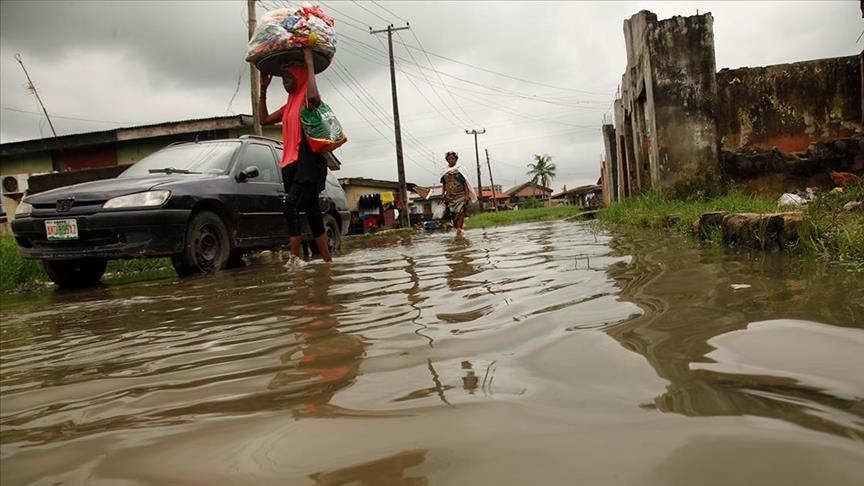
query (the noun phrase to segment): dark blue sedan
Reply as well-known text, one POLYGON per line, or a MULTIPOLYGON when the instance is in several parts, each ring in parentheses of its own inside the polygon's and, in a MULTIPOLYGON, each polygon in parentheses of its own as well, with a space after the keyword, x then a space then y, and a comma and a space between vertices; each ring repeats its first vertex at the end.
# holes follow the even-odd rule
MULTIPOLYGON (((99 282, 110 259, 169 257, 179 275, 214 271, 242 262, 243 254, 252 250, 276 248, 288 242, 288 228, 282 211, 285 194, 277 161, 281 159, 281 143, 260 137, 244 136, 239 138, 175 144, 154 153, 132 165, 116 178, 82 183, 26 196, 17 209, 12 227, 21 255, 28 259, 40 259, 50 278, 62 288, 92 285, 99 282)), ((345 194, 333 173, 328 171, 327 185, 318 197, 332 251, 338 251, 342 236, 347 234, 350 220, 345 194)), ((304 239, 312 240, 304 221, 304 239)))

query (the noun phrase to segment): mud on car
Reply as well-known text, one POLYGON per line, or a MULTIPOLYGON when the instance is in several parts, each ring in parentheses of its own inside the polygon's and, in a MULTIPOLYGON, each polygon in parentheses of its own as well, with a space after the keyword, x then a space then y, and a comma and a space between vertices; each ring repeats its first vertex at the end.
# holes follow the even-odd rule
MULTIPOLYGON (((50 279, 61 287, 80 287, 99 283, 109 259, 169 257, 179 276, 210 272, 241 264, 243 255, 249 251, 276 248, 288 242, 288 230, 283 211, 285 193, 278 164, 282 154, 282 143, 261 137, 243 136, 239 138, 173 144, 138 161, 115 178, 82 183, 25 196, 18 208, 11 226, 21 254, 25 259, 40 259, 50 279)), ((329 169, 326 186, 318 197, 332 253, 340 249, 342 237, 349 231, 350 215, 345 194, 334 174, 329 169)), ((303 238, 308 242, 313 238, 303 217, 303 238)))

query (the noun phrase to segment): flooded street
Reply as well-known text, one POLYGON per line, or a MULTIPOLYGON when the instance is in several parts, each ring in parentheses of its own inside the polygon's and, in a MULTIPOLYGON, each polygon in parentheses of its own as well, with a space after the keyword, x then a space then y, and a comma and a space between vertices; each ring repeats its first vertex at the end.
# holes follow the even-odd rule
POLYGON ((614 238, 589 223, 560 221, 465 231, 464 238, 445 233, 373 240, 338 257, 332 266, 318 263, 287 271, 275 257, 212 276, 112 285, 89 290, 2 297, 0 422, 0 484, 26 484, 366 484, 817 485, 861 485, 864 477, 864 273, 765 254, 742 255, 719 249, 695 249, 673 238, 658 242, 657 233, 614 238))

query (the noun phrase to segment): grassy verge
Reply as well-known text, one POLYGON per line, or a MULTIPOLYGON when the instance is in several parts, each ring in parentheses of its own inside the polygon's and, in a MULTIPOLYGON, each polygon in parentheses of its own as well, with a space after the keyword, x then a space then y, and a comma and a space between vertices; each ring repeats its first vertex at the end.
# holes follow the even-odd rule
MULTIPOLYGON (((23 259, 19 253, 17 245, 11 235, 0 235, 0 292, 6 292, 33 289, 53 285, 44 270, 40 261, 23 259)), ((169 258, 165 258, 151 259, 117 260, 109 261, 103 283, 118 283, 141 280, 166 276, 175 274, 169 258)))
POLYGON ((11 235, 0 235, 0 291, 4 292, 31 287, 37 286, 49 280, 42 267, 41 262, 34 260, 26 260, 20 257, 17 245, 14 239, 11 235))
MULTIPOLYGON (((763 213, 773 213, 778 211, 775 199, 734 193, 716 198, 684 201, 666 198, 654 191, 640 196, 632 197, 600 210, 597 215, 598 220, 619 225, 670 230, 686 234, 692 234, 692 224, 701 214, 713 211, 763 213)), ((861 208, 850 211, 843 208, 847 203, 864 200, 864 185, 859 184, 842 192, 825 194, 801 208, 803 223, 799 230, 799 241, 789 250, 804 255, 818 255, 841 260, 849 259, 864 261, 864 217, 861 208)), ((721 244, 718 236, 709 240, 716 244, 721 244)))
POLYGON ((602 209, 597 213, 597 219, 607 222, 644 228, 670 229, 677 232, 688 234, 692 231, 692 223, 702 214, 713 211, 767 213, 776 212, 776 202, 772 199, 741 194, 731 194, 711 199, 684 201, 667 198, 656 192, 651 192, 639 196, 631 197, 602 209))
POLYGON ((864 205, 853 210, 846 210, 843 206, 855 201, 864 201, 864 182, 841 193, 828 194, 808 204, 804 212, 804 224, 800 230, 800 239, 798 245, 800 250, 809 253, 821 254, 843 259, 853 259, 864 263, 864 205))

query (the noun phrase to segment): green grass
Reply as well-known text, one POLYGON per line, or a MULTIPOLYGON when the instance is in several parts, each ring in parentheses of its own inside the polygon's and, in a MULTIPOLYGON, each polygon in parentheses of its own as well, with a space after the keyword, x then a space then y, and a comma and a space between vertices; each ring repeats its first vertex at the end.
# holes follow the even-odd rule
MULTIPOLYGON (((21 257, 14 239, 11 235, 0 235, 0 292, 19 291, 53 285, 44 270, 40 261, 36 260, 28 260, 21 257)), ((175 274, 169 258, 157 258, 153 259, 115 260, 109 261, 103 283, 119 283, 157 278, 169 277, 175 274)))
POLYGON ((0 292, 3 292, 30 287, 42 282, 48 281, 48 278, 44 271, 40 262, 36 260, 26 260, 20 257, 17 245, 14 239, 11 235, 0 235, 0 292))
POLYGON ((802 252, 824 255, 840 259, 848 259, 864 262, 864 205, 850 212, 842 207, 852 201, 864 201, 864 183, 860 183, 841 192, 826 194, 805 206, 803 224, 799 231, 798 247, 802 252))
POLYGON ((683 201, 665 197, 657 192, 650 192, 643 195, 632 197, 604 208, 598 212, 597 219, 602 221, 644 228, 663 228, 686 234, 692 232, 692 225, 702 214, 715 211, 734 212, 771 213, 776 211, 776 201, 773 199, 736 193, 709 199, 683 201))
MULTIPOLYGON (((776 199, 735 193, 713 198, 686 200, 669 199, 654 191, 643 195, 632 197, 604 208, 597 213, 597 220, 618 225, 669 230, 684 234, 692 234, 692 225, 702 213, 717 211, 736 213, 778 213, 776 199)), ((843 209, 844 204, 864 199, 864 185, 860 184, 842 192, 825 194, 803 207, 802 212, 803 221, 799 231, 799 240, 790 250, 799 254, 824 256, 832 259, 864 261, 864 209, 849 211, 843 209)), ((717 244, 721 241, 720 234, 708 237, 709 242, 717 244)))

